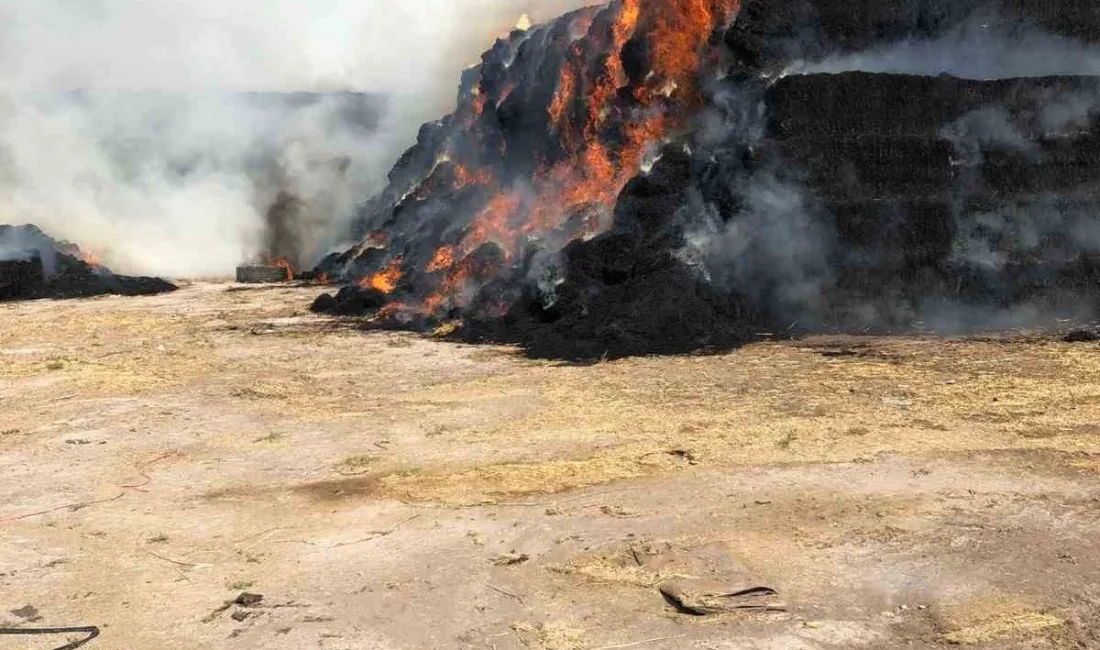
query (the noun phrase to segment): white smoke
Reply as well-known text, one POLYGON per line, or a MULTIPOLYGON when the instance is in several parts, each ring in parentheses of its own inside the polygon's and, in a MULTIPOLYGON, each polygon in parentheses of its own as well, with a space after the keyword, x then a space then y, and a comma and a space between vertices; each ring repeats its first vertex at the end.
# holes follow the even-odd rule
POLYGON ((970 79, 986 79, 1067 75, 1094 75, 1100 73, 1100 50, 1075 40, 1043 31, 1032 24, 1006 20, 995 14, 981 11, 937 38, 928 39, 911 38, 856 52, 835 53, 819 61, 797 61, 784 74, 841 73, 855 71, 933 76, 943 74, 970 79))
POLYGON ((157 0, 6 0, 0 7, 0 223, 35 223, 54 236, 74 241, 98 254, 116 271, 177 276, 220 276, 263 252, 266 208, 281 188, 303 199, 309 227, 301 260, 310 264, 340 237, 357 204, 384 185, 387 172, 401 150, 412 143, 419 125, 452 109, 460 73, 525 13, 538 22, 585 3, 578 0, 316 0, 157 0), (385 98, 386 111, 374 129, 347 116, 347 97, 326 98, 303 105, 241 95, 253 91, 361 92, 385 98), (257 169, 257 156, 276 171, 257 169))

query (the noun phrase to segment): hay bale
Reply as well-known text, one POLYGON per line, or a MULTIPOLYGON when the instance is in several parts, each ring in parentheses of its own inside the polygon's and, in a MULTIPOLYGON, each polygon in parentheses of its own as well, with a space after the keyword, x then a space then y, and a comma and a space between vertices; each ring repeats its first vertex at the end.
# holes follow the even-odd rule
POLYGON ((0 261, 0 301, 7 300, 20 300, 38 297, 42 294, 45 282, 45 277, 41 258, 35 256, 28 260, 18 260, 0 261))
POLYGON ((286 282, 290 279, 287 268, 271 266, 243 266, 236 269, 236 278, 238 283, 249 284, 261 284, 286 282))

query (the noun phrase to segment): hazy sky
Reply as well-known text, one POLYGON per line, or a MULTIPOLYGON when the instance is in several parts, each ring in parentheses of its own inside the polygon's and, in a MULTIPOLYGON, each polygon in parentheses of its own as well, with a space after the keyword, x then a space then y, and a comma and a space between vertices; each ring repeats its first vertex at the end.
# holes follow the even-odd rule
POLYGON ((210 86, 255 89, 347 89, 420 92, 443 84, 451 95, 462 67, 475 62, 496 36, 505 32, 525 12, 537 21, 549 19, 567 9, 588 4, 582 0, 5 0, 0 6, 0 84, 21 89, 66 89, 89 87, 184 89, 210 86))

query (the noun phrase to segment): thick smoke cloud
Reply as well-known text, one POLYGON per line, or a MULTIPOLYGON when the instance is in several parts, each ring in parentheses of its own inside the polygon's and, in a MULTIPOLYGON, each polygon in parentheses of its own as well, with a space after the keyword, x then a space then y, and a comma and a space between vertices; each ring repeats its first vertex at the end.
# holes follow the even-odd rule
POLYGON ((293 0, 9 0, 0 6, 0 222, 37 224, 50 233, 92 249, 117 271, 182 276, 227 275, 239 263, 271 253, 267 210, 283 191, 294 197, 300 207, 294 252, 307 265, 339 241, 356 205, 384 185, 386 173, 402 149, 412 143, 420 124, 445 114, 453 105, 460 72, 525 12, 538 22, 585 3, 575 0, 316 0, 310 3, 293 0), (243 94, 257 91, 358 92, 373 96, 330 96, 303 103, 243 94), (376 108, 386 107, 380 117, 348 116, 348 102, 376 108))

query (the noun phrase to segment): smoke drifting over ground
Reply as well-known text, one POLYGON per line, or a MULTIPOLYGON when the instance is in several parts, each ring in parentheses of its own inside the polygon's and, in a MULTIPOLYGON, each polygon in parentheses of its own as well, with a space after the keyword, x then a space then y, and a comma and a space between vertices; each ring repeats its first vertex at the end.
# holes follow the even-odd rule
POLYGON ((449 110, 459 72, 524 13, 539 21, 583 3, 573 0, 426 0, 415 2, 324 0, 306 3, 289 0, 173 0, 151 3, 134 0, 11 0, 0 8, 0 222, 35 223, 56 236, 79 242, 119 271, 184 276, 229 274, 238 262, 280 254, 308 266, 342 239, 356 204, 383 187, 393 159, 414 140, 419 125, 449 110), (273 234, 268 211, 281 198, 293 197, 294 225, 273 234), (310 97, 279 94, 297 91, 313 93, 310 97))

